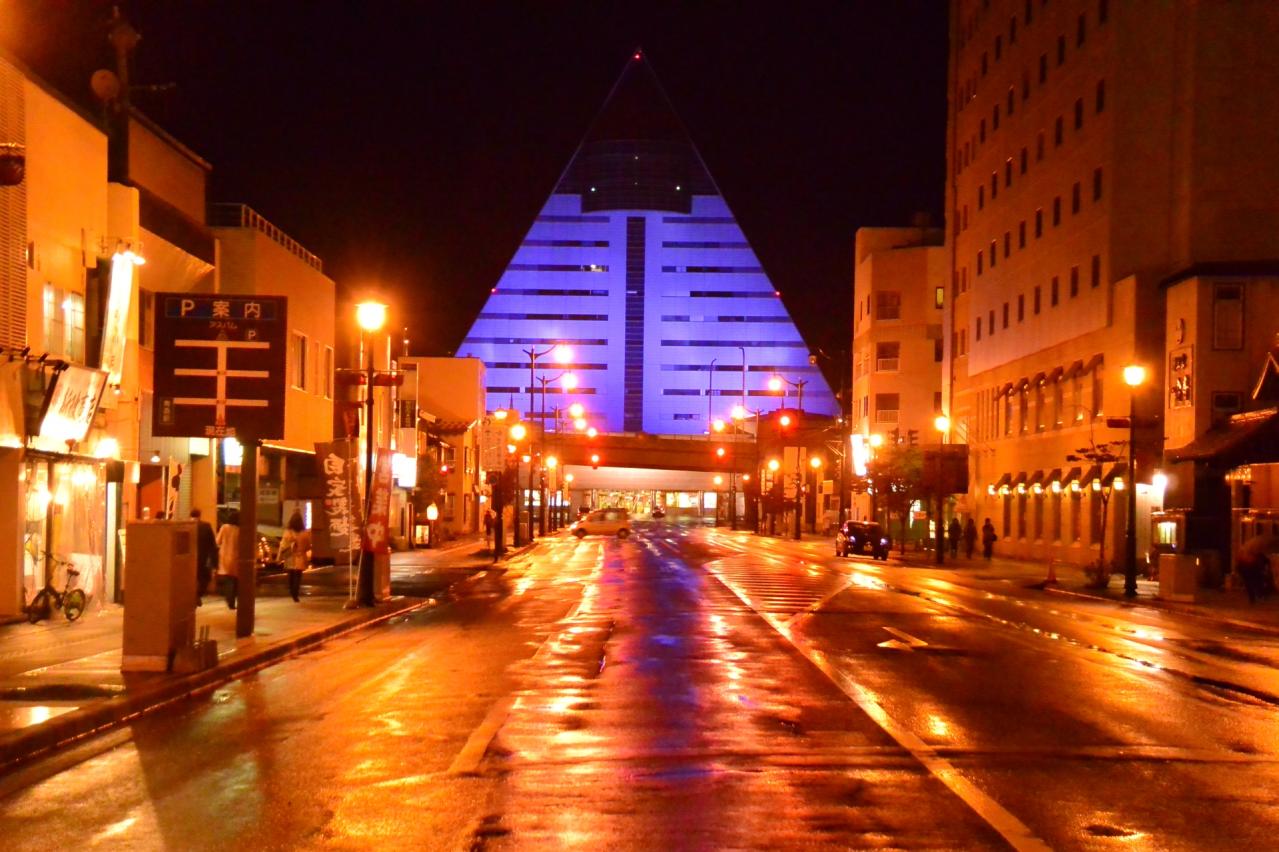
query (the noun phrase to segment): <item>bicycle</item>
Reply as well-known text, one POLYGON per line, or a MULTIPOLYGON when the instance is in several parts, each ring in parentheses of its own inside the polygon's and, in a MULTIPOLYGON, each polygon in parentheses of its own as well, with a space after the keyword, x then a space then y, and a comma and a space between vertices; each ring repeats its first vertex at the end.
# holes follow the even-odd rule
POLYGON ((62 609, 68 622, 74 622, 83 614, 87 601, 85 591, 71 586, 80 573, 71 562, 50 558, 51 568, 59 566, 65 567, 67 576, 63 589, 60 593, 53 585, 51 576, 46 582, 45 587, 36 593, 30 604, 22 608, 30 624, 35 624, 42 619, 51 618, 54 609, 62 609))

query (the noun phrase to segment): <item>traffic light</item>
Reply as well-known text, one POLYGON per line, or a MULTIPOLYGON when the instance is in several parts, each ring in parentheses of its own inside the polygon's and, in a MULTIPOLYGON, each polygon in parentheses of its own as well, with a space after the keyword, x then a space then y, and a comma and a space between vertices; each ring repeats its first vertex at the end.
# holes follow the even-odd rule
POLYGON ((591 464, 593 469, 598 469, 600 458, 599 454, 592 454, 590 457, 591 464))

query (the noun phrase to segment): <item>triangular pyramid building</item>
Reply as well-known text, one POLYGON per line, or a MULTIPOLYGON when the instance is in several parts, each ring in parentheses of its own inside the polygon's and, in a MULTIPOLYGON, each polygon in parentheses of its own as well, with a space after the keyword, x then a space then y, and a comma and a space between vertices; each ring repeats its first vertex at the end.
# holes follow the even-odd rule
POLYGON ((512 407, 535 422, 543 411, 542 379, 546 379, 546 428, 554 429, 553 412, 581 402, 588 422, 602 432, 701 434, 743 402, 749 411, 797 407, 801 390, 803 411, 834 415, 838 405, 818 368, 809 364, 810 353, 642 54, 636 52, 457 352, 486 362, 488 410, 512 407), (568 350, 567 364, 541 354, 531 378, 529 350, 540 354, 561 343, 568 350), (578 379, 570 392, 557 377, 567 369, 578 379), (785 396, 768 388, 774 375, 786 379, 785 396))

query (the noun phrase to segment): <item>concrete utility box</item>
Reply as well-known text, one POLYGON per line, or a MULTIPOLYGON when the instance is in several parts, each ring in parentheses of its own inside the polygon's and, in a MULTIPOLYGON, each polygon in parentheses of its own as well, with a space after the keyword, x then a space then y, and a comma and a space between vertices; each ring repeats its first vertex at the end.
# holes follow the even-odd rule
POLYGON ((169 671, 177 652, 194 644, 195 634, 196 558, 196 524, 192 521, 149 521, 128 523, 122 671, 169 671))
POLYGON ((1196 598, 1196 593, 1198 586, 1198 558, 1190 555, 1162 553, 1159 556, 1159 596, 1164 600, 1193 602, 1196 598))

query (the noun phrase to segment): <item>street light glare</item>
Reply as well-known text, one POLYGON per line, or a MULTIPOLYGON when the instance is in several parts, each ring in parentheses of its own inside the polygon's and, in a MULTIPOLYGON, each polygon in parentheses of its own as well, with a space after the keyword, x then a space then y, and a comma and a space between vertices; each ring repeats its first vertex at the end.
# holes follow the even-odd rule
POLYGON ((776 459, 770 459, 767 465, 770 471, 776 472, 780 467, 780 462, 776 459))
POLYGON ((382 328, 387 318, 387 305, 373 301, 358 303, 356 310, 356 320, 360 328, 368 332, 375 332, 382 328))
POLYGON ((883 435, 877 433, 869 435, 869 443, 871 447, 879 448, 883 443, 883 435))
POLYGON ((558 461, 555 456, 548 456, 545 461, 545 466, 549 469, 554 469, 557 467, 558 461))
POLYGON ((725 421, 717 417, 713 422, 712 427, 715 432, 723 432, 726 426, 725 421))
POLYGON ((934 425, 937 431, 943 433, 949 432, 950 424, 950 420, 945 414, 936 416, 934 421, 934 425))
POLYGON ((572 349, 565 345, 557 345, 552 353, 552 357, 557 364, 566 364, 572 361, 572 349))
POLYGON ((599 432, 593 427, 591 427, 586 430, 586 435, 590 438, 595 438, 599 432))
POLYGON ((1144 366, 1133 364, 1123 367, 1123 379, 1125 383, 1131 387, 1136 387, 1140 385, 1144 382, 1146 372, 1144 366))
POLYGON ((769 379, 768 385, 769 391, 778 392, 782 389, 782 381, 779 377, 775 376, 769 379))
POLYGON ((517 423, 510 427, 510 437, 517 442, 522 441, 527 435, 527 428, 521 423, 517 423))
POLYGON ((823 463, 822 457, 815 456, 810 459, 810 466, 816 469, 822 467, 823 463))
POLYGON ((578 381, 576 375, 572 373, 566 373, 562 378, 562 384, 565 389, 570 391, 574 390, 577 386, 578 381))
POLYGON ((582 418, 584 411, 584 406, 580 403, 575 402, 570 405, 568 409, 569 416, 576 420, 582 418))

